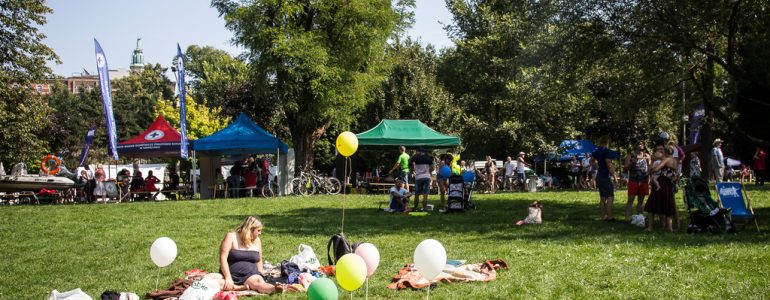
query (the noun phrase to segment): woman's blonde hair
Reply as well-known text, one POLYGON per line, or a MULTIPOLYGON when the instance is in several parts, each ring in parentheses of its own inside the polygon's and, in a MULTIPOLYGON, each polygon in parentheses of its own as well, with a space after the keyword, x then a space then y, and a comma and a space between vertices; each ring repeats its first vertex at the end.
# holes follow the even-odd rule
POLYGON ((666 156, 672 156, 674 152, 675 150, 676 152, 676 147, 674 142, 669 142, 668 144, 664 146, 664 152, 666 156))
POLYGON ((257 217, 253 216, 248 216, 244 221, 236 230, 236 234, 240 242, 241 247, 248 248, 252 246, 258 237, 252 234, 254 228, 263 228, 263 224, 257 217))

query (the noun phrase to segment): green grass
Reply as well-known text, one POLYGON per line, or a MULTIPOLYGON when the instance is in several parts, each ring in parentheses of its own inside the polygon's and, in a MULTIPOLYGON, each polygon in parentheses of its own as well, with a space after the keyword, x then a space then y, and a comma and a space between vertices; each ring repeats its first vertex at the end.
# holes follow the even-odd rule
MULTIPOLYGON (((332 234, 339 232, 341 212, 345 206, 345 233, 351 241, 368 241, 379 248, 383 260, 369 284, 371 299, 423 299, 426 291, 393 291, 385 287, 401 266, 410 261, 415 247, 422 239, 433 238, 444 244, 449 259, 465 259, 471 262, 501 258, 508 262, 512 269, 499 272, 496 282, 441 284, 430 293, 432 299, 630 298, 639 299, 682 298, 689 299, 738 298, 770 298, 770 237, 766 218, 760 218, 761 234, 750 227, 736 235, 727 235, 645 232, 624 222, 598 222, 598 192, 548 192, 474 195, 479 210, 456 214, 413 217, 376 211, 378 201, 384 200, 384 196, 289 197, 274 199, 249 199, 78 205, 26 205, 0 207, 0 299, 44 299, 52 289, 64 291, 79 287, 97 299, 104 290, 132 291, 141 295, 154 289, 157 270, 149 258, 149 247, 156 237, 167 236, 176 241, 179 251, 176 262, 161 271, 161 287, 166 288, 172 280, 188 269, 218 270, 218 245, 225 232, 234 228, 248 215, 259 215, 265 224, 263 239, 266 260, 276 263, 295 255, 300 242, 311 245, 322 262, 326 262, 326 243, 332 234), (535 199, 544 202, 544 225, 517 227, 512 224, 526 215, 526 206, 535 199)), ((749 190, 756 213, 770 216, 770 191, 749 190)), ((621 216, 626 191, 619 191, 614 213, 621 216)), ((304 299, 305 294, 283 294, 271 298, 304 299)), ((340 298, 349 298, 349 293, 341 290, 340 298)), ((353 297, 363 299, 363 289, 353 297)), ((437 196, 431 195, 431 203, 436 203, 437 196)))

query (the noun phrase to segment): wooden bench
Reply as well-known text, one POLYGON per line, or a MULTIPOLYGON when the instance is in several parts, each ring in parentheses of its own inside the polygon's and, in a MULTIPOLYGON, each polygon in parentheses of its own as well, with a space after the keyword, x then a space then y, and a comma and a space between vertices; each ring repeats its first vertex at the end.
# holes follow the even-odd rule
POLYGON ((20 204, 25 199, 27 203, 31 203, 34 200, 39 205, 39 201, 36 194, 33 192, 2 192, 0 195, 0 205, 9 204, 7 205, 16 204, 20 204))
MULTIPOLYGON (((394 183, 365 183, 364 185, 366 188, 368 192, 370 192, 377 191, 377 192, 381 191, 385 194, 387 194, 388 193, 390 188, 394 186, 394 183)), ((414 184, 409 184, 409 188, 410 190, 414 188, 414 184)))

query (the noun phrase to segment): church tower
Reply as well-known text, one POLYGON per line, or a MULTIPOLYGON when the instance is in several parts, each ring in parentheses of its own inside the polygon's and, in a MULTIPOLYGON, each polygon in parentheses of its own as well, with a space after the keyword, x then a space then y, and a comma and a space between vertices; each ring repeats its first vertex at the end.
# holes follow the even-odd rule
POLYGON ((144 70, 145 62, 144 64, 143 50, 139 47, 139 43, 141 39, 142 38, 137 38, 137 44, 136 48, 133 52, 132 59, 130 67, 131 71, 137 73, 141 72, 144 70))

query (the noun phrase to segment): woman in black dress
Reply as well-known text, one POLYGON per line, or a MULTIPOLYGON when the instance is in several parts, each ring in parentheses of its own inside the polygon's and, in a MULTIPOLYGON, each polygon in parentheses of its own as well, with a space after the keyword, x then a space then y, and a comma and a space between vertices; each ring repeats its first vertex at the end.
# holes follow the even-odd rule
POLYGON ((275 286, 271 284, 266 283, 262 275, 263 271, 263 250, 260 237, 262 232, 263 226, 260 220, 253 216, 249 216, 235 231, 227 233, 220 245, 220 271, 224 278, 220 283, 222 290, 254 290, 264 294, 270 294, 275 292, 275 286))
POLYGON ((645 206, 644 210, 649 213, 649 216, 646 230, 651 231, 654 225, 654 216, 657 215, 662 222, 665 230, 672 232, 672 219, 676 212, 675 198, 674 194, 675 190, 675 185, 678 179, 676 173, 678 164, 677 160, 673 158, 674 147, 670 145, 656 147, 656 151, 663 151, 663 157, 660 163, 652 168, 652 173, 660 171, 660 175, 657 180, 661 188, 651 188, 651 193, 645 206))

